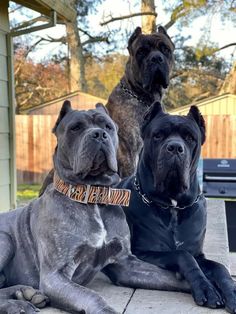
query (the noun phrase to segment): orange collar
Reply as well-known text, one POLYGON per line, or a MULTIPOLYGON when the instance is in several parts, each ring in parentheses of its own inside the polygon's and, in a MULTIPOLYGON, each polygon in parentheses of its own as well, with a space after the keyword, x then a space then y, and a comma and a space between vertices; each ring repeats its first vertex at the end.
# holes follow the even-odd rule
POLYGON ((89 185, 77 184, 79 185, 73 185, 65 183, 62 179, 61 180, 55 171, 54 173, 54 186, 57 191, 65 195, 74 201, 85 204, 91 203, 94 204, 117 205, 124 206, 129 206, 131 191, 127 189, 116 189, 108 187, 104 187, 89 185))

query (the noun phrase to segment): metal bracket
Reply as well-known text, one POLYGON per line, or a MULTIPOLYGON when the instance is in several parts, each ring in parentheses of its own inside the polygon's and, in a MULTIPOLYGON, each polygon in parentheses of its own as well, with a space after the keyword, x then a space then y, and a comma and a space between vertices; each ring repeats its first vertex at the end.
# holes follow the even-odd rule
POLYGON ((50 19, 48 23, 42 25, 36 26, 29 28, 24 28, 16 31, 12 31, 8 34, 12 37, 14 37, 29 33, 30 33, 41 30, 56 26, 57 22, 57 15, 56 11, 52 10, 50 14, 50 19))

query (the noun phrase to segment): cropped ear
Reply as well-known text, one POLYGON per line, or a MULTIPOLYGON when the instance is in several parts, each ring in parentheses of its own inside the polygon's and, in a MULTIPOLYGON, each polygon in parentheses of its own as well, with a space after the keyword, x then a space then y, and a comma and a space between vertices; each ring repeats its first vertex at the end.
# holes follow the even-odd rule
POLYGON ((128 41, 128 46, 127 48, 130 54, 132 54, 132 44, 137 37, 141 34, 142 34, 142 30, 141 27, 137 27, 132 34, 128 41))
POLYGON ((146 111, 141 129, 141 133, 142 135, 146 127, 151 121, 152 119, 158 115, 163 114, 164 114, 161 103, 158 101, 157 101, 153 103, 150 108, 146 111))
POLYGON ((158 28, 158 32, 163 34, 169 37, 169 35, 168 35, 166 30, 163 26, 159 26, 158 28))
POLYGON ((175 47, 175 46, 167 32, 165 28, 166 27, 164 27, 160 25, 159 27, 158 25, 158 33, 164 34, 167 38, 168 36, 168 38, 173 46, 173 50, 175 47))
MULTIPOLYGON (((110 118, 110 115, 108 110, 102 103, 98 103, 95 105, 96 109, 97 110, 98 110, 102 113, 107 114, 110 118)), ((118 125, 114 122, 116 121, 112 120, 114 124, 117 131, 118 131, 118 125)))
POLYGON ((198 107, 193 105, 192 107, 191 105, 189 112, 187 116, 194 120, 198 125, 200 129, 201 133, 201 143, 202 145, 205 141, 206 137, 206 132, 205 121, 200 111, 199 111, 198 107))
POLYGON ((98 111, 99 109, 99 111, 108 115, 109 115, 109 113, 106 107, 101 103, 97 103, 95 106, 98 111))
POLYGON ((66 114, 72 110, 70 101, 69 100, 65 100, 63 104, 58 117, 54 127, 53 126, 52 132, 55 133, 58 126, 60 122, 66 114))

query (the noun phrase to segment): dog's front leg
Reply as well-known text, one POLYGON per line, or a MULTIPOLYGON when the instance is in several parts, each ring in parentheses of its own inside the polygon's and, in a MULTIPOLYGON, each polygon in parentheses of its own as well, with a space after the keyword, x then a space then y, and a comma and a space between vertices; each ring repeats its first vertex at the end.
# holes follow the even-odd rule
POLYGON ((230 274, 224 265, 221 264, 211 260, 205 259, 204 257, 200 257, 202 258, 197 259, 199 265, 202 270, 207 277, 218 287, 221 292, 222 296, 225 301, 225 305, 227 310, 231 313, 236 313, 236 284, 234 280, 232 278, 230 274))
POLYGON ((62 272, 56 271, 52 271, 48 272, 44 272, 41 276, 40 281, 40 288, 50 299, 52 306, 65 310, 72 313, 101 314, 113 314, 117 313, 115 310, 108 306, 104 299, 95 292, 85 287, 79 285, 73 282, 65 276, 62 272))
POLYGON ((224 303, 223 302, 221 297, 218 292, 212 284, 207 278, 202 271, 199 266, 195 258, 188 252, 184 250, 174 250, 176 251, 162 252, 147 252, 138 257, 144 260, 154 264, 163 268, 171 270, 175 272, 179 272, 186 280, 190 285, 192 294, 195 301, 198 305, 204 305, 213 308, 222 307, 224 303))
POLYGON ((190 292, 190 288, 186 281, 179 281, 172 272, 160 268, 154 265, 142 261, 130 254, 119 259, 116 263, 107 265, 102 271, 109 277, 111 281, 117 285, 125 286, 135 288, 137 288, 163 290, 173 291, 190 292))

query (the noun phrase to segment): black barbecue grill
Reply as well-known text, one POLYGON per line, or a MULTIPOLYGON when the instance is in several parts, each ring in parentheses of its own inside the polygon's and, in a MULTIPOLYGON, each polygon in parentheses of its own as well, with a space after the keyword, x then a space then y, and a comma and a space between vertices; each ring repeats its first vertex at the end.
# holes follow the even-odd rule
POLYGON ((210 197, 223 198, 227 199, 230 198, 236 198, 236 159, 203 159, 203 192, 206 197, 210 197))
POLYGON ((217 198, 221 198, 225 199, 225 204, 227 224, 228 237, 229 245, 229 250, 232 252, 236 252, 236 236, 235 238, 236 230, 236 159, 203 159, 203 192, 206 197, 217 198))

